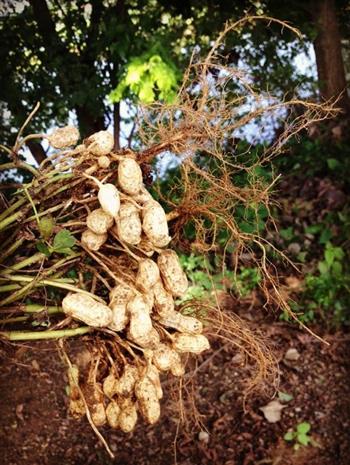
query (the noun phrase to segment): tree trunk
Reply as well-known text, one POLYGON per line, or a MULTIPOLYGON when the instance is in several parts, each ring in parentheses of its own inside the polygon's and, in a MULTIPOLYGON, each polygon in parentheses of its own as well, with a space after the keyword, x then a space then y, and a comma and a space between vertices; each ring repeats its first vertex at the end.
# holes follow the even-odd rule
POLYGON ((33 157, 39 165, 46 159, 46 153, 41 144, 32 140, 28 140, 26 144, 30 150, 33 157))
POLYGON ((114 150, 117 151, 120 149, 120 106, 119 102, 115 104, 114 105, 113 110, 114 130, 114 150))
POLYGON ((347 94, 345 72, 343 59, 341 51, 341 40, 336 12, 335 0, 316 0, 312 2, 312 8, 313 20, 317 28, 318 32, 314 45, 318 75, 320 94, 322 99, 326 100, 334 98, 339 98, 337 105, 344 113, 349 113, 350 109, 350 101, 347 94))
POLYGON ((88 109, 83 106, 76 107, 76 112, 81 136, 85 138, 85 137, 89 136, 94 133, 105 129, 105 125, 103 116, 97 115, 93 115, 88 109))

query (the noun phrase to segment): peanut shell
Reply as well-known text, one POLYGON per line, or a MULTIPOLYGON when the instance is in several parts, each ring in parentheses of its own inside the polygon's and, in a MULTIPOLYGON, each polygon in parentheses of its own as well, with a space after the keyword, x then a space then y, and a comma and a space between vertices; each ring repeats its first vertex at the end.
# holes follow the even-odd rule
POLYGON ((188 281, 186 275, 182 269, 179 259, 175 251, 170 249, 166 249, 159 254, 157 262, 164 284, 165 288, 173 295, 179 297, 184 295, 188 287, 188 281))
POLYGON ((145 234, 149 240, 154 246, 159 247, 165 247, 170 242, 171 238, 169 234, 168 226, 165 212, 160 204, 154 200, 150 200, 145 203, 143 207, 142 214, 142 227, 145 234))
POLYGON ((96 234, 101 235, 107 233, 108 229, 112 227, 114 223, 114 218, 103 210, 101 207, 89 213, 86 220, 88 228, 96 234))
POLYGON ((90 296, 79 293, 75 293, 73 294, 69 294, 63 299, 62 304, 63 311, 69 316, 79 320, 90 326, 97 327, 106 327, 112 322, 112 311, 106 305, 96 301, 90 296))
POLYGON ((138 163, 134 159, 130 158, 125 158, 120 161, 118 167, 118 181, 119 185, 124 192, 130 195, 135 195, 139 193, 143 184, 142 173, 141 169, 138 163))
POLYGON ((91 135, 85 142, 87 146, 90 153, 97 156, 105 156, 113 150, 114 144, 114 137, 110 132, 106 131, 100 131, 91 135))
POLYGON ((92 231, 88 229, 82 233, 81 239, 81 243, 88 249, 92 251, 98 251, 101 247, 106 241, 108 237, 107 234, 96 234, 92 231))
POLYGON ((98 195, 98 199, 102 209, 108 214, 115 218, 117 217, 120 207, 120 196, 118 190, 113 184, 107 183, 102 185, 99 189, 98 195))
POLYGON ((205 336, 200 334, 194 335, 190 334, 178 333, 174 335, 173 346, 176 352, 183 353, 190 353, 199 354, 204 351, 210 349, 210 345, 208 340, 205 336))
POLYGON ((139 211, 135 205, 130 202, 123 202, 120 207, 119 214, 116 220, 116 224, 114 230, 121 241, 131 245, 138 245, 141 241, 142 227, 140 218, 139 211))

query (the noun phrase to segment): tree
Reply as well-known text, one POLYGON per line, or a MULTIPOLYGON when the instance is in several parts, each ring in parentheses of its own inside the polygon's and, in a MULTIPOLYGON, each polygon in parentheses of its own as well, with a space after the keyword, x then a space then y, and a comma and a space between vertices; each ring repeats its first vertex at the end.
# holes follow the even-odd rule
POLYGON ((337 104, 345 114, 349 112, 350 102, 347 92, 347 85, 345 71, 345 65, 342 54, 343 50, 346 46, 345 40, 350 36, 350 15, 347 1, 339 0, 310 0, 306 2, 298 0, 293 0, 287 3, 270 0, 263 3, 263 11, 272 16, 288 21, 301 30, 307 42, 311 43, 314 49, 316 60, 318 79, 318 88, 321 99, 325 100, 339 98, 337 104))
MULTIPOLYGON (((142 91, 138 84, 132 89, 123 85, 132 64, 146 62, 150 64, 154 57, 176 74, 176 69, 182 70, 194 50, 205 52, 226 21, 240 18, 248 11, 253 14, 266 14, 290 21, 303 31, 305 43, 299 42, 291 32, 272 24, 267 28, 265 23, 256 24, 228 37, 221 51, 224 64, 236 64, 241 60, 248 66, 255 85, 281 96, 306 91, 313 92, 314 83, 298 73, 292 59, 314 39, 322 97, 326 98, 339 94, 344 88, 344 75, 340 51, 340 39, 350 34, 346 25, 349 13, 344 7, 344 2, 332 0, 318 1, 328 5, 327 9, 315 7, 311 3, 294 0, 287 5, 273 0, 258 3, 251 0, 240 2, 228 2, 224 0, 205 1, 125 0, 112 1, 94 0, 55 1, 43 0, 30 0, 28 6, 22 4, 22 11, 18 11, 13 0, 3 10, 0 20, 1 47, 0 98, 2 142, 12 145, 14 128, 18 128, 38 100, 43 104, 28 129, 33 132, 46 131, 53 124, 65 124, 70 115, 76 119, 83 137, 110 125, 114 127, 116 149, 119 145, 120 121, 120 97, 135 102, 142 94, 151 99, 159 85, 154 77, 150 80, 149 71, 139 75, 144 81, 142 91), (324 18, 327 11, 332 11, 333 36, 325 20, 311 16, 313 10, 324 18), (117 88, 119 92, 113 107, 106 97, 117 88), (340 31, 336 34, 335 12, 340 16, 340 31), (332 44, 332 53, 327 52, 330 39, 332 44), (316 22, 320 29, 316 39, 316 22)), ((39 163, 46 156, 41 144, 33 143, 29 146, 39 163)), ((344 92, 341 102, 347 105, 348 97, 344 92)))
POLYGON ((316 0, 313 4, 312 12, 315 25, 317 29, 317 35, 314 41, 314 47, 315 51, 318 75, 320 92, 322 98, 326 100, 334 98, 339 96, 338 106, 342 109, 344 113, 348 113, 350 109, 350 101, 347 92, 347 87, 344 63, 342 55, 342 49, 340 32, 338 22, 335 0, 316 0))

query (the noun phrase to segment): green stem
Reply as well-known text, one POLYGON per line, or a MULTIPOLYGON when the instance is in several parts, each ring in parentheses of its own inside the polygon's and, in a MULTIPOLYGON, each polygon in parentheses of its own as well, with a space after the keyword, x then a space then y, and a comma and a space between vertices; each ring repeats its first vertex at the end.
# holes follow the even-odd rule
POLYGON ((27 304, 20 310, 26 313, 38 313, 44 310, 49 314, 58 313, 63 311, 61 306, 48 306, 37 304, 27 304))
POLYGON ((3 337, 11 341, 42 340, 49 339, 56 339, 66 337, 71 337, 86 334, 92 331, 94 329, 90 327, 81 327, 74 329, 39 331, 35 332, 25 331, 8 331, 0 332, 0 337, 3 337))
POLYGON ((9 225, 18 219, 22 214, 22 213, 23 212, 19 211, 7 217, 0 222, 0 231, 4 229, 9 225))
MULTIPOLYGON (((79 288, 67 283, 68 282, 75 282, 74 280, 63 278, 59 280, 42 279, 38 278, 33 278, 28 276, 14 275, 9 275, 8 278, 9 281, 22 282, 28 282, 28 284, 19 291, 16 292, 0 302, 0 306, 13 302, 19 299, 31 286, 36 285, 45 285, 59 288, 63 289, 77 293, 81 293, 89 296, 100 302, 104 303, 103 299, 99 298, 98 296, 94 295, 89 292, 79 288)), ((5 274, 1 278, 6 279, 5 274)))
POLYGON ((64 204, 59 204, 44 211, 37 214, 39 215, 35 216, 37 215, 32 215, 32 216, 27 218, 22 222, 25 223, 32 221, 34 219, 36 219, 46 215, 49 213, 55 212, 55 211, 59 210, 64 207, 64 204))
POLYGON ((0 263, 6 259, 9 256, 22 245, 25 239, 24 238, 20 238, 11 245, 6 251, 7 252, 2 253, 0 257, 0 263))
POLYGON ((14 323, 24 321, 26 321, 32 317, 32 314, 41 313, 39 312, 44 311, 49 315, 57 314, 63 312, 61 307, 47 307, 36 305, 36 307, 40 307, 39 311, 38 309, 34 310, 22 309, 20 310, 28 314, 27 315, 15 317, 8 318, 3 320, 0 319, 0 325, 14 323))
MULTIPOLYGON (((26 184, 27 188, 34 188, 33 197, 37 196, 41 191, 45 189, 51 184, 61 180, 67 179, 72 177, 74 175, 71 173, 65 174, 59 174, 52 178, 48 178, 46 182, 38 186, 36 191, 33 183, 26 184)), ((23 196, 20 198, 6 210, 0 215, 0 221, 8 217, 8 215, 21 206, 27 202, 27 197, 23 196)), ((40 203, 39 200, 36 200, 37 203, 40 203)))
POLYGON ((31 205, 34 212, 34 214, 38 227, 39 231, 40 229, 40 221, 39 219, 37 210, 32 198, 30 195, 28 190, 26 186, 24 185, 23 184, 23 189, 31 205))
POLYGON ((39 177, 40 175, 40 173, 32 166, 24 162, 19 161, 17 162, 11 162, 0 165, 0 170, 2 171, 10 169, 14 169, 19 168, 24 169, 32 173, 35 177, 39 177))
POLYGON ((32 256, 25 259, 11 266, 6 268, 6 274, 9 274, 14 271, 19 270, 26 267, 27 266, 42 260, 46 258, 45 254, 38 252, 32 256))
POLYGON ((19 289, 21 289, 21 286, 17 284, 8 284, 10 285, 6 285, 0 286, 0 293, 3 292, 7 292, 19 289))

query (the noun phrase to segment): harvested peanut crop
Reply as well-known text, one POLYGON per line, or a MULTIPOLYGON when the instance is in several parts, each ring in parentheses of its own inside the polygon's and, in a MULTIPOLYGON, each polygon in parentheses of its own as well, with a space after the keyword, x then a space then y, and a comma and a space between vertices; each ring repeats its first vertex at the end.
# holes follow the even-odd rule
MULTIPOLYGON (((105 131, 100 131, 87 139, 82 145, 65 152, 61 164, 66 160, 73 168, 63 181, 57 180, 57 189, 67 193, 48 195, 45 200, 40 194, 51 174, 54 167, 47 168, 40 180, 34 180, 28 189, 32 200, 40 208, 41 214, 33 228, 34 242, 37 252, 33 254, 33 264, 37 260, 42 264, 43 272, 38 278, 26 265, 17 267, 27 273, 14 293, 5 293, 1 305, 21 303, 24 297, 32 296, 41 309, 40 291, 43 282, 57 290, 54 299, 57 315, 65 315, 64 325, 59 331, 62 336, 88 333, 91 341, 95 334, 99 356, 94 353, 86 371, 81 373, 76 365, 69 371, 70 409, 74 417, 86 415, 96 428, 107 424, 112 428, 127 432, 133 431, 139 417, 153 425, 161 416, 160 400, 163 395, 160 374, 167 372, 175 376, 184 376, 184 342, 178 352, 174 340, 176 335, 200 334, 204 327, 197 318, 181 315, 174 300, 186 291, 187 281, 175 251, 163 248, 171 241, 166 215, 160 203, 154 200, 143 184, 141 169, 136 159, 128 154, 115 157, 112 151, 112 135, 105 131), (68 201, 68 192, 76 187, 75 196, 68 201), (56 213, 55 218, 44 212, 53 208, 56 213), (34 280, 31 286, 26 285, 28 278, 34 280), (61 216, 65 221, 55 220, 61 216)), ((59 129, 48 138, 55 147, 70 145, 78 141, 77 130, 70 127, 59 129)), ((6 262, 9 267, 17 259, 14 253, 6 262)), ((31 218, 32 211, 27 209, 23 218, 31 218)), ((190 352, 199 351, 187 342, 190 352)), ((205 335, 200 336, 207 341, 202 347, 210 348, 205 335)))

